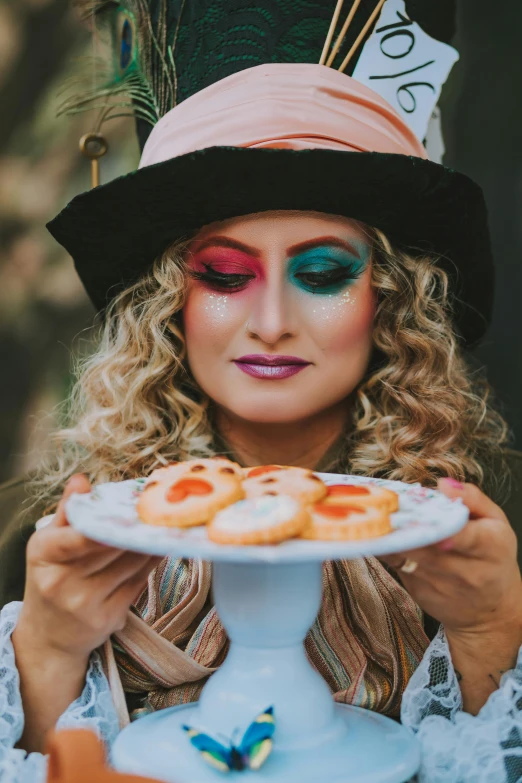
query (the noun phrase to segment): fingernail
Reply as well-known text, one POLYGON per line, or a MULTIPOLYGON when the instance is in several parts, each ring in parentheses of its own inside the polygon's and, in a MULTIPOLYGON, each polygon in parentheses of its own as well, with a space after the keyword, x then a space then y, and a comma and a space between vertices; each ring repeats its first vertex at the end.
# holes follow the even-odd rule
POLYGON ((437 545, 440 551, 448 551, 452 549, 453 547, 453 542, 450 538, 441 542, 437 545))
POLYGON ((449 477, 444 477, 442 480, 446 482, 451 486, 457 489, 462 489, 464 488, 464 484, 453 478, 449 477))

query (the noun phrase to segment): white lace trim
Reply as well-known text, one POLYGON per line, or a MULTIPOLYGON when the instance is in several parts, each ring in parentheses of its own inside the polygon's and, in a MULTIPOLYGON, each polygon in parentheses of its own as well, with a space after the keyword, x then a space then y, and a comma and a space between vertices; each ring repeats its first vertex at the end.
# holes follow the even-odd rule
POLYGON ((409 682, 403 697, 401 712, 402 722, 416 732, 421 745, 422 763, 418 778, 419 783, 516 783, 522 780, 522 647, 519 653, 516 668, 503 675, 498 690, 491 695, 476 717, 463 712, 461 693, 444 632, 442 628, 429 647, 420 665, 409 682))
POLYGON ((452 663, 449 648, 442 628, 432 641, 425 654, 419 666, 414 673, 407 686, 403 695, 401 710, 401 719, 404 724, 416 729, 423 720, 432 715, 441 716, 451 720, 462 707, 462 700, 457 678, 452 663))
MULTIPOLYGON (((36 753, 27 754, 23 750, 13 748, 23 733, 24 717, 19 685, 19 679, 11 637, 22 607, 21 602, 11 602, 0 611, 0 783, 44 783, 46 772, 46 759, 42 754, 36 753)), ((68 707, 56 724, 59 729, 77 727, 91 728, 110 745, 119 731, 118 719, 111 697, 108 683, 102 668, 99 655, 95 652, 91 658, 84 689, 80 697, 68 707)))

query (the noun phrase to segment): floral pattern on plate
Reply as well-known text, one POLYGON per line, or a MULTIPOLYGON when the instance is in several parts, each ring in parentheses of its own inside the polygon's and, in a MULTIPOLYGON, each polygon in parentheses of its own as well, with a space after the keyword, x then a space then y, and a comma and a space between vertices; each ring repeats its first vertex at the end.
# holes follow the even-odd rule
POLYGON ((399 495, 399 511, 390 516, 394 530, 387 535, 362 541, 313 541, 293 539, 274 546, 224 546, 209 541, 205 526, 180 529, 145 525, 136 514, 136 500, 146 483, 144 478, 97 485, 90 494, 75 494, 68 500, 66 508, 70 523, 85 535, 108 545, 151 554, 194 557, 210 560, 245 562, 295 562, 352 558, 401 552, 435 543, 456 533, 466 524, 469 514, 467 507, 460 500, 452 501, 436 490, 396 481, 338 474, 318 474, 326 484, 343 483, 367 484, 372 483, 392 490, 399 495))

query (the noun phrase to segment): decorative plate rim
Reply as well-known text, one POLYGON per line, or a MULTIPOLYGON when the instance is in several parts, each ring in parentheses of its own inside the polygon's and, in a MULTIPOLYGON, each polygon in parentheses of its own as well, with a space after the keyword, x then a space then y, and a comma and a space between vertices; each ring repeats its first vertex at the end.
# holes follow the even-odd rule
POLYGON ((73 494, 66 503, 66 511, 70 524, 88 537, 110 546, 155 555, 195 558, 213 561, 278 563, 317 560, 349 559, 407 551, 436 543, 455 534, 465 526, 469 517, 469 510, 460 499, 452 500, 437 490, 424 487, 420 484, 345 474, 318 473, 318 476, 327 483, 371 483, 394 490, 399 496, 400 511, 390 516, 395 529, 385 536, 357 541, 312 541, 301 539, 292 539, 277 545, 265 546, 235 546, 215 544, 205 536, 205 526, 182 529, 146 525, 137 518, 134 500, 145 484, 145 478, 99 484, 88 494, 73 494))

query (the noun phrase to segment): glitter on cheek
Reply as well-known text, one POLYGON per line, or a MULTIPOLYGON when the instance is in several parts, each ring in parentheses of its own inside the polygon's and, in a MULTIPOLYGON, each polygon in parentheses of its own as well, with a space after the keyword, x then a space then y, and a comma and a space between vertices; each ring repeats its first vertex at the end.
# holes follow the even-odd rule
POLYGON ((204 306, 205 311, 215 317, 222 319, 229 313, 228 300, 229 302, 229 296, 220 294, 209 294, 207 297, 207 302, 204 306))
POLYGON ((338 321, 341 314, 345 312, 348 305, 354 307, 356 300, 351 290, 346 290, 341 294, 322 294, 318 299, 317 304, 313 307, 311 311, 314 316, 319 316, 324 322, 338 321))

